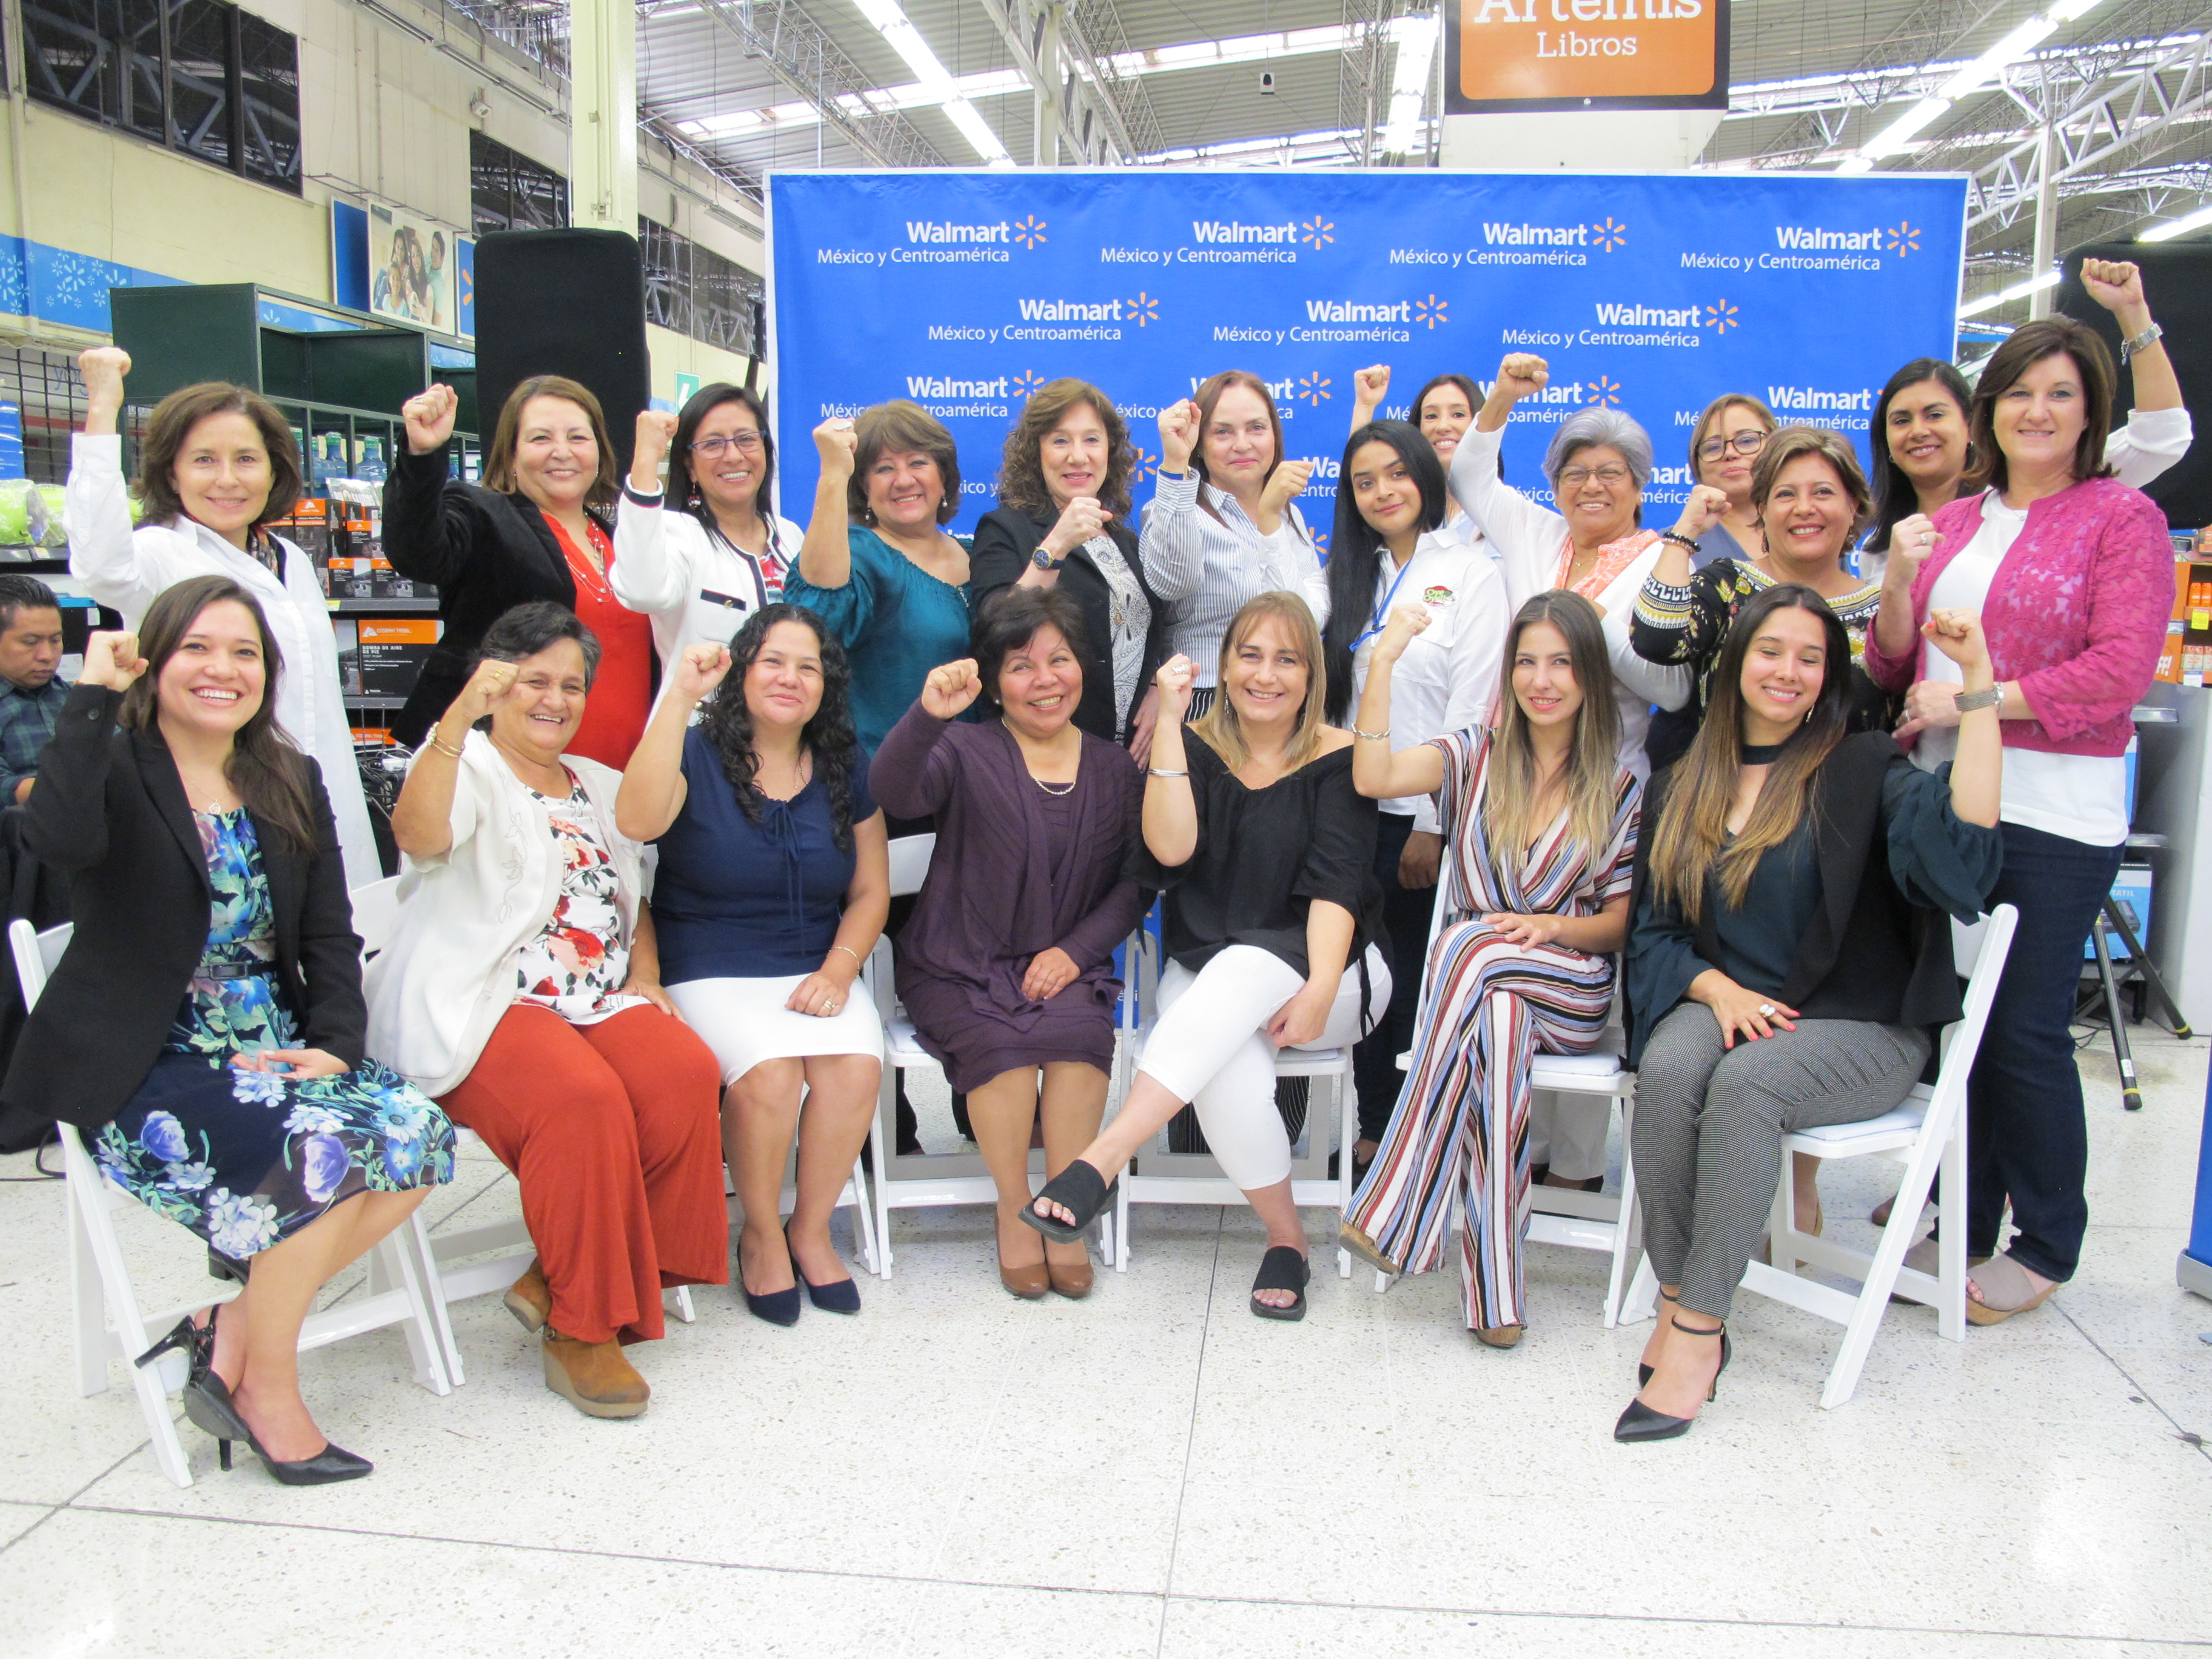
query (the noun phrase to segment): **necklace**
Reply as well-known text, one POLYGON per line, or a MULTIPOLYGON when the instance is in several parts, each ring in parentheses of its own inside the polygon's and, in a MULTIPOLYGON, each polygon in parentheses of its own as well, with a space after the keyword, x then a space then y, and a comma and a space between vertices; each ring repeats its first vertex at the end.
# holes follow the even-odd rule
POLYGON ((1032 781, 1047 793, 1057 797, 1064 797, 1071 793, 1076 785, 1077 780, 1071 780, 1065 783, 1057 785, 1033 777, 1032 781))
POLYGON ((1741 763, 1747 766, 1771 764, 1774 763, 1785 745, 1782 744, 1745 744, 1741 746, 1741 763))

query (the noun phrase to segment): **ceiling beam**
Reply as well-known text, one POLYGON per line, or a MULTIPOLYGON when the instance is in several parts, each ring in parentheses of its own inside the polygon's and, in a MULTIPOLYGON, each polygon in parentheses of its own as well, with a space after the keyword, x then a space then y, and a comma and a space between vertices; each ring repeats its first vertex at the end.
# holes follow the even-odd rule
POLYGON ((1072 95, 1076 107, 1090 111, 1097 126, 1085 143, 1079 118, 1064 118, 1063 126, 1086 162, 1103 160, 1126 165, 1138 152, 1118 106, 1100 85, 1094 58, 1076 31, 1071 7, 1060 5, 1059 51, 1078 71, 1064 77, 1050 71, 1036 53, 1047 13, 1055 9, 1050 0, 980 0, 983 9, 996 28, 1018 67, 1040 98, 1073 118, 1068 100, 1072 95))
POLYGON ((881 107, 867 77, 794 0, 750 0, 741 6, 726 0, 696 0, 702 8, 815 112, 819 119, 868 161, 884 168, 943 167, 946 161, 921 131, 899 111, 881 107))

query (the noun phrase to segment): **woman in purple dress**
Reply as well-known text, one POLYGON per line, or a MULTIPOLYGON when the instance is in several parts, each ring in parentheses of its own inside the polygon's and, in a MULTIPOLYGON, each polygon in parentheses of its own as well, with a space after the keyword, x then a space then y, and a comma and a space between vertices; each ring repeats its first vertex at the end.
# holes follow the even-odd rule
POLYGON ((924 1048, 945 1066, 952 1089, 965 1092, 975 1139, 998 1188, 997 1243, 1002 1285, 1019 1298, 1087 1294, 1093 1273, 1082 1242, 1046 1243, 1015 1218, 1030 1197, 1027 1156, 1040 1112, 1048 1174, 1059 1172, 1097 1133, 1114 1050, 1115 949, 1142 918, 1150 896, 1121 872, 1138 832, 1142 781, 1127 750, 1074 726, 1087 645, 1075 602, 1059 589, 1013 588, 986 603, 976 621, 973 658, 937 667, 927 678, 921 698, 884 739, 870 770, 871 790, 893 817, 934 817, 938 838, 927 879, 897 944, 896 986, 924 1048), (998 714, 975 725, 954 722, 981 695, 998 714))

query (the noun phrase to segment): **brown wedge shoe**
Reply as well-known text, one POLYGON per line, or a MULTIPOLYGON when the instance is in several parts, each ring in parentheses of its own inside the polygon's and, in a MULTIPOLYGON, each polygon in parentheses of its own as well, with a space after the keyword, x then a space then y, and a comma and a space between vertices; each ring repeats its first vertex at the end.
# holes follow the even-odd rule
POLYGON ((1523 1336, 1524 1328, 1520 1326, 1508 1326, 1495 1328, 1477 1328, 1473 1333, 1480 1343, 1494 1348, 1509 1349, 1516 1346, 1523 1336))
POLYGON ((590 1417, 622 1419, 638 1416, 647 1409, 650 1394, 649 1385, 628 1362, 617 1340, 591 1345, 563 1336, 549 1325, 544 1330, 544 1370, 547 1386, 590 1417))
POLYGON ((503 1304, 525 1328, 534 1334, 543 1328, 550 1319, 552 1305, 550 1293, 540 1261, 534 1258, 528 1269, 504 1294, 503 1304))

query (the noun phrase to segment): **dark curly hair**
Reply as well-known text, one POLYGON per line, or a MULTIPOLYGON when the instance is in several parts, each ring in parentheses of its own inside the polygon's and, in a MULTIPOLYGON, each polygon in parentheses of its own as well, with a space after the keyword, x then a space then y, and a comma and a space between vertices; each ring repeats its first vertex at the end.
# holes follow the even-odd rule
POLYGON ((1009 432, 1005 446, 999 484, 1000 501, 1042 521, 1055 519, 1059 513, 1042 474, 1041 454, 1043 441, 1073 410, 1087 407, 1095 412, 1105 434, 1108 454, 1105 475, 1091 494, 1114 519, 1126 520, 1131 511, 1129 481, 1137 465, 1126 422, 1102 390, 1072 376, 1050 381, 1032 395, 1021 418, 1009 432))
POLYGON ((703 705, 700 731, 716 752, 741 810, 751 824, 760 823, 760 793, 754 781, 759 765, 753 742, 752 720, 744 696, 744 678, 763 649, 768 633, 779 623, 797 623, 815 634, 822 661, 823 689, 819 706, 801 731, 801 744, 811 751, 830 800, 834 842, 842 850, 852 850, 854 769, 859 749, 849 704, 850 674, 846 653, 820 617, 811 609, 778 601, 756 612, 729 641, 732 664, 729 672, 703 705))

